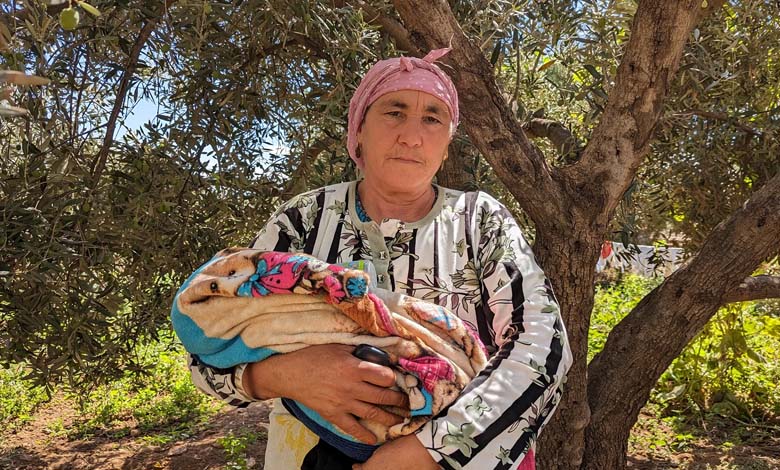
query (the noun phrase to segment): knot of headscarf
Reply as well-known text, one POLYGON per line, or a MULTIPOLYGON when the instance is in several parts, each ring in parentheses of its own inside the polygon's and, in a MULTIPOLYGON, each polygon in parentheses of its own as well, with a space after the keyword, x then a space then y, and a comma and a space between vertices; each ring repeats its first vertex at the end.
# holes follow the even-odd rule
POLYGON ((458 94, 451 80, 434 62, 449 52, 452 48, 443 48, 430 51, 426 56, 421 59, 413 57, 404 57, 387 59, 377 62, 366 74, 360 83, 350 102, 348 120, 348 139, 347 144, 349 155, 356 163, 359 168, 363 168, 363 161, 357 157, 358 142, 357 137, 358 131, 364 119, 366 110, 372 103, 385 94, 402 90, 415 90, 427 93, 440 99, 447 105, 452 121, 453 129, 457 127, 459 120, 458 94))

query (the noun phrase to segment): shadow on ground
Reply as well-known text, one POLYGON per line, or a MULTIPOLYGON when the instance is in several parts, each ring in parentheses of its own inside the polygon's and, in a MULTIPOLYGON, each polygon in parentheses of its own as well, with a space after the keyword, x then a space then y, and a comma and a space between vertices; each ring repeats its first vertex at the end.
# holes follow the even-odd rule
POLYGON ((248 434, 259 438, 246 441, 245 455, 254 468, 261 468, 262 457, 265 450, 265 439, 270 403, 261 402, 244 409, 235 409, 223 411, 213 418, 196 434, 186 439, 164 445, 148 444, 141 435, 121 437, 95 436, 89 439, 70 440, 65 437, 50 436, 46 433, 45 426, 27 426, 25 432, 5 437, 0 448, 0 470, 36 470, 40 469, 61 470, 188 470, 223 469, 228 462, 228 455, 220 439, 230 435, 238 436, 248 434))

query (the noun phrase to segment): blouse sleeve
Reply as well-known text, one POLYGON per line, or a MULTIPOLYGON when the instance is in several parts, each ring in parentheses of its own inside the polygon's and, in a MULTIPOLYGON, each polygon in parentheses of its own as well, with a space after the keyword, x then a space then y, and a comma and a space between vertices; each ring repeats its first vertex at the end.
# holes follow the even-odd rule
MULTIPOLYGON (((312 228, 308 214, 312 210, 311 203, 314 199, 308 194, 303 194, 295 197, 278 208, 249 245, 252 248, 268 251, 297 252, 303 251, 307 237, 312 228)), ((201 361, 196 355, 190 354, 188 364, 193 384, 200 390, 233 406, 245 406, 255 399, 244 392, 242 380, 246 364, 242 364, 228 368, 216 368, 201 361)))
POLYGON ((481 194, 474 211, 472 236, 475 243, 475 262, 482 292, 477 310, 484 318, 497 350, 486 367, 464 390, 455 403, 421 429, 417 436, 437 462, 446 469, 514 469, 533 446, 541 430, 559 402, 572 357, 558 305, 548 281, 538 265, 516 222, 502 205, 488 196, 481 194))

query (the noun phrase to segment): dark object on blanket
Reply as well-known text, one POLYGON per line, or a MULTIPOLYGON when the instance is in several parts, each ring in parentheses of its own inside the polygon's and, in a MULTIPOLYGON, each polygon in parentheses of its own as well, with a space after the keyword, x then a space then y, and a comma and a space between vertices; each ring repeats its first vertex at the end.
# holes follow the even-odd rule
POLYGON ((387 367, 391 367, 394 365, 388 353, 377 347, 366 344, 360 344, 355 349, 352 354, 356 357, 360 359, 387 367))

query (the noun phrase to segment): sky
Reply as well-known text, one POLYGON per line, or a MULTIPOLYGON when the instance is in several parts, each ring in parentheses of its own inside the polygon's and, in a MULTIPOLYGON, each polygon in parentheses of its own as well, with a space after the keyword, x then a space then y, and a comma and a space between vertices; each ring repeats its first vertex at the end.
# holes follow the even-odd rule
POLYGON ((128 129, 134 130, 138 130, 146 123, 154 119, 157 114, 157 104, 150 100, 142 98, 133 108, 128 117, 125 121, 125 125, 117 129, 115 138, 118 138, 126 134, 128 129))
MULTIPOLYGON (((156 102, 147 98, 141 98, 133 107, 123 125, 118 128, 115 133, 115 138, 119 139, 130 130, 136 131, 142 128, 144 124, 153 120, 158 113, 158 106, 156 102)), ((272 155, 285 155, 290 153, 290 148, 287 143, 275 138, 269 147, 264 148, 263 154, 270 159, 272 155)), ((217 161, 211 156, 210 147, 205 147, 202 160, 209 168, 217 161)), ((263 171, 259 168, 258 171, 263 171)))

